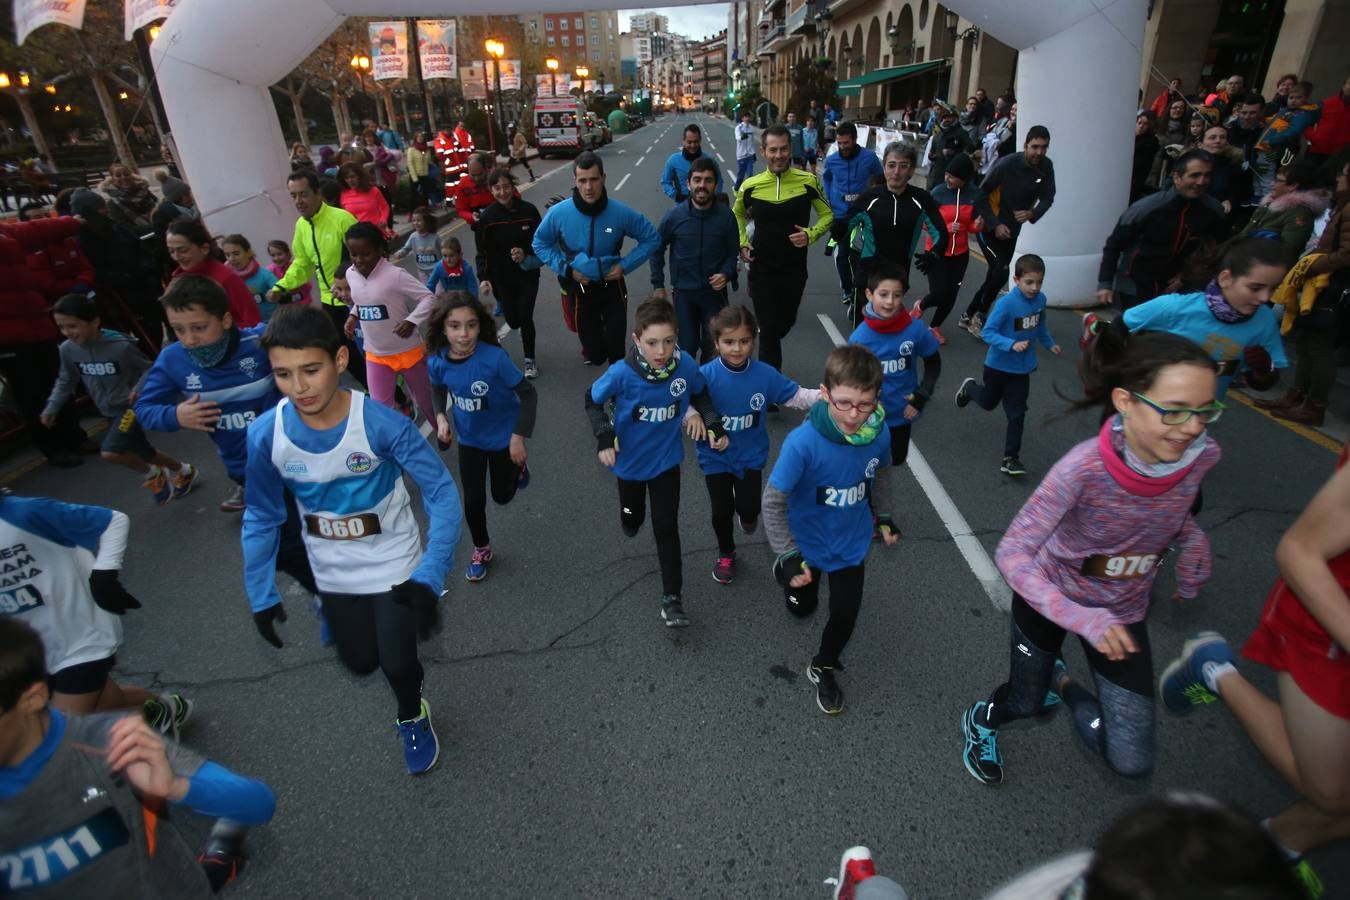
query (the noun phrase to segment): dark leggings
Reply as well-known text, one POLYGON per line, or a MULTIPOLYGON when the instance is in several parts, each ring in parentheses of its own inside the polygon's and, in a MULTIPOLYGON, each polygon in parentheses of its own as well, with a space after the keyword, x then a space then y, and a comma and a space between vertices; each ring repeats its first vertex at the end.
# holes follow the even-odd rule
POLYGON ((769 266, 765 262, 751 265, 748 286, 755 315, 759 323, 760 360, 778 370, 782 369, 782 341, 795 325, 807 279, 804 265, 769 266))
POLYGON ((519 329, 521 333, 523 356, 527 359, 535 359, 536 330, 534 320, 534 313, 540 281, 538 270, 524 274, 517 280, 492 280, 493 294, 501 304, 507 325, 513 329, 519 329))
POLYGON ((594 365, 601 366, 621 360, 624 356, 627 327, 627 298, 625 281, 621 280, 612 282, 591 282, 585 285, 570 283, 569 293, 575 300, 577 332, 585 358, 594 365))
POLYGON ((964 253, 957 256, 939 256, 928 274, 930 293, 922 299, 921 304, 923 311, 934 310, 931 327, 940 327, 952 310, 962 285, 969 261, 969 253, 964 253))
MULTIPOLYGON (((344 336, 343 341, 349 352, 348 361, 346 370, 364 389, 367 385, 366 367, 364 354, 354 339, 348 339, 344 336)), ((339 304, 323 304, 323 307, 338 330, 340 335, 344 334, 344 327, 350 312, 349 307, 339 304)))
POLYGON ((758 520, 761 506, 762 470, 746 470, 740 478, 731 473, 718 473, 705 476, 712 512, 712 523, 721 556, 735 554, 736 547, 733 535, 733 516, 739 516, 743 521, 752 523, 758 520))
POLYGON ((646 499, 650 494, 652 527, 656 544, 664 594, 680 594, 682 587, 682 554, 678 523, 680 495, 680 467, 676 465, 651 479, 634 481, 617 478, 622 529, 630 537, 635 536, 643 523, 646 513, 646 499))
POLYGON ((1029 396, 1029 374, 1010 373, 985 366, 983 373, 984 382, 973 386, 970 392, 971 397, 982 409, 991 410, 1002 403, 1007 422, 1003 455, 1007 457, 1017 457, 1020 452, 1029 396))
POLYGON ((854 630, 861 604, 864 581, 864 563, 824 573, 815 567, 811 567, 812 582, 800 588, 784 587, 784 593, 797 597, 797 605, 808 614, 818 606, 820 584, 824 574, 829 575, 829 616, 822 634, 818 652, 812 661, 813 666, 836 667, 840 665, 840 658, 854 630))
POLYGON ((520 477, 520 468, 511 460, 507 449, 489 451, 465 445, 461 441, 458 446, 458 458, 465 517, 475 547, 487 547, 489 543, 486 514, 487 488, 490 480, 492 498, 497 505, 504 505, 510 502, 516 494, 520 477))
MULTIPOLYGON (((1118 774, 1132 776, 1147 774, 1154 765, 1154 683, 1152 657, 1146 621, 1125 625, 1140 650, 1119 661, 1112 661, 1080 637, 1098 692, 1095 697, 1075 680, 1070 681, 1062 697, 1071 710, 1076 729, 1082 739, 1118 774)), ((1010 678, 991 695, 987 723, 994 728, 1018 719, 1030 717, 1041 710, 1066 631, 1031 608, 1021 596, 1013 596, 1010 678)))
POLYGON ((1016 242, 1016 236, 1006 240, 990 235, 981 235, 980 241, 987 267, 985 279, 973 297, 965 312, 966 316, 972 317, 977 313, 983 317, 988 315, 989 309, 995 299, 1007 290, 1007 284, 1016 242))
POLYGON ((397 698, 397 718, 402 721, 419 717, 423 670, 418 658, 416 635, 416 616, 412 606, 397 603, 391 591, 379 594, 322 594, 322 608, 340 658, 349 670, 358 675, 367 675, 380 668, 397 698))

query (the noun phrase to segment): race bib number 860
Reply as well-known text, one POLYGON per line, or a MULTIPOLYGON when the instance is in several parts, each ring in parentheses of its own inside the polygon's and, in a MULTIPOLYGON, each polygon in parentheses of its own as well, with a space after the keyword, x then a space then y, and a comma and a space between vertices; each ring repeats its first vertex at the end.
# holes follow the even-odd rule
POLYGON ((327 517, 310 514, 304 516, 308 535, 330 540, 354 540, 381 533, 379 518, 373 512, 346 517, 327 517))

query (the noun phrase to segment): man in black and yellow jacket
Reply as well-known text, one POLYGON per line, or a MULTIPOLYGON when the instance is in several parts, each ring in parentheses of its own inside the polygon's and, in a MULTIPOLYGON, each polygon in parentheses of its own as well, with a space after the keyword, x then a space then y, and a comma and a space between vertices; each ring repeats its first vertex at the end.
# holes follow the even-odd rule
POLYGON ((795 323, 807 278, 807 247, 829 232, 834 217, 819 180, 812 173, 791 167, 790 135, 785 127, 773 126, 762 131, 761 145, 768 169, 746 179, 737 192, 733 208, 738 225, 742 259, 750 265, 748 288, 760 327, 760 360, 782 370, 782 341, 795 323), (755 229, 753 238, 748 236, 747 225, 753 220, 755 229), (814 225, 809 225, 812 207, 818 216, 814 225))

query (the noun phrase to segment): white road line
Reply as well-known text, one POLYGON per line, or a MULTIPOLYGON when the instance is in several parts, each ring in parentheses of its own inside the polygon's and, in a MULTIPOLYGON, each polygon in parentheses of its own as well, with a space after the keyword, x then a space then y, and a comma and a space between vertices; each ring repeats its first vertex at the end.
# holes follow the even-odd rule
POLYGON ((719 152, 716 153, 718 159, 723 162, 725 163, 726 161, 723 155, 719 152))
POLYGON ((639 157, 634 164, 634 168, 641 165, 641 164, 645 159, 645 155, 639 157))
POLYGON ((616 191, 622 188, 626 182, 631 176, 632 172, 625 174, 615 188, 616 191))
POLYGON ((725 170, 728 177, 733 184, 736 179, 736 174, 729 169, 725 170))
MULTIPOLYGON (((1011 605, 1012 593, 978 537, 974 534, 961 512, 944 488, 915 443, 911 440, 907 465, 947 529, 970 569, 985 591, 993 605, 1002 612, 1009 612, 1011 605)), ((831 318, 825 314, 817 314, 822 326, 836 346, 842 346, 847 342, 831 318)))

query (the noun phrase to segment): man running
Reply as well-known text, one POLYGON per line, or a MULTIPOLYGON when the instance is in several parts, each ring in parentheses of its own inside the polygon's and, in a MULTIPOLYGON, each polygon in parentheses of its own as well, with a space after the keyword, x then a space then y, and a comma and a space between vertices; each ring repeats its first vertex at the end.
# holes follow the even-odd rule
MULTIPOLYGON (((843 218, 849 207, 868 187, 871 178, 884 175, 882 164, 874 152, 858 144, 856 126, 850 121, 838 125, 835 131, 836 153, 828 155, 825 159, 821 180, 833 217, 843 218)), ((835 249, 836 266, 843 301, 847 306, 853 302, 854 285, 847 253, 835 249)))
MULTIPOLYGON (((712 160, 716 168, 716 161, 701 149, 701 128, 695 124, 690 124, 685 127, 683 134, 682 148, 669 156, 665 164, 661 178, 661 187, 666 196, 676 203, 681 203, 689 197, 687 186, 692 161, 702 158, 712 160)), ((716 190, 721 192, 721 174, 718 168, 716 190)))

